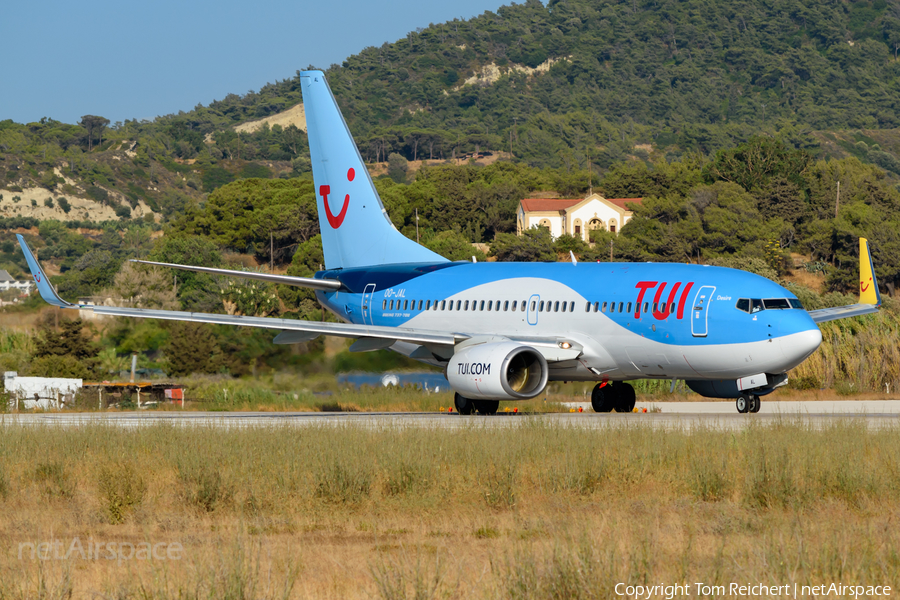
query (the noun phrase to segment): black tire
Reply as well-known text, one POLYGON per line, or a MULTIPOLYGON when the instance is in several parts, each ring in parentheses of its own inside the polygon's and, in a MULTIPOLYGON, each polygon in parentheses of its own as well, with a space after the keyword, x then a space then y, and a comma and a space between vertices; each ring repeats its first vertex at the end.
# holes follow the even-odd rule
POLYGON ((475 411, 479 414, 484 415, 494 415, 498 412, 499 406, 499 400, 475 400, 471 402, 474 406, 475 411))
POLYGON ((633 411, 636 401, 636 395, 633 387, 627 383, 622 382, 615 384, 614 388, 616 398, 615 411, 623 413, 629 413, 633 411))
POLYGON ((473 414, 474 410, 474 405, 473 401, 456 393, 454 399, 455 408, 459 414, 464 415, 469 415, 473 414))
POLYGON ((612 386, 608 384, 597 384, 592 391, 591 404, 594 411, 600 413, 607 413, 612 411, 615 404, 615 395, 612 386))
POLYGON ((741 395, 736 400, 736 408, 739 413, 744 414, 748 412, 749 404, 747 396, 741 395))
POLYGON ((761 398, 757 395, 750 395, 748 406, 748 413, 758 413, 760 409, 761 405, 761 398))

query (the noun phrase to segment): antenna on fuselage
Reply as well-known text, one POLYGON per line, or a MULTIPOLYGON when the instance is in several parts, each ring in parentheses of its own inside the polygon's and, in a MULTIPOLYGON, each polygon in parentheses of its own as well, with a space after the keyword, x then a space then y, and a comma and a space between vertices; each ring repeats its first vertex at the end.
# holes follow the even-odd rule
POLYGON ((475 255, 472 255, 472 261, 473 263, 477 263, 477 260, 475 255))
POLYGON ((570 250, 570 257, 573 265, 577 265, 577 260, 575 256, 573 251, 570 250))

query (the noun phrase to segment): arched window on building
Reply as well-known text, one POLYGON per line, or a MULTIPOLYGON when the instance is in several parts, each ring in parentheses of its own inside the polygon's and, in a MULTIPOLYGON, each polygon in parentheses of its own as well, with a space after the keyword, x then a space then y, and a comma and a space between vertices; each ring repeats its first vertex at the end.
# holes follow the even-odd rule
POLYGON ((573 236, 578 237, 584 238, 585 234, 583 230, 583 226, 581 218, 576 218, 573 222, 573 236))
POLYGON ((538 225, 541 227, 546 227, 549 231, 551 227, 551 224, 549 220, 545 218, 546 219, 541 219, 538 225))

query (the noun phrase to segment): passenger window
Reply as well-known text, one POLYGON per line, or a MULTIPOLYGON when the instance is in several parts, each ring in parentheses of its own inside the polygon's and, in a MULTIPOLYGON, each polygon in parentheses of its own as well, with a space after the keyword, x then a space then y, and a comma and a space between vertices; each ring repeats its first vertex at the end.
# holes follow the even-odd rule
POLYGON ((742 298, 737 301, 736 306, 737 309, 748 313, 750 312, 750 299, 742 298))
POLYGON ((403 310, 407 310, 408 308, 408 300, 405 300, 403 306, 403 310))
POLYGON ((670 305, 669 303, 669 312, 670 314, 674 314, 675 312, 676 306, 674 302, 673 301, 670 305))
POLYGON ((614 303, 610 303, 609 310, 610 313, 615 313, 616 304, 613 302, 614 303))
POLYGON ((763 305, 762 300, 758 299, 751 299, 751 311, 750 309, 751 314, 759 312, 763 310, 763 305))
POLYGON ((631 313, 632 304, 629 302, 627 305, 626 311, 624 312, 628 313, 631 313))
POLYGON ((423 301, 421 300, 419 300, 418 306, 418 310, 420 310, 420 312, 423 308, 423 301))
POLYGON ((619 313, 623 312, 624 303, 623 302, 619 302, 618 305, 618 311, 619 313))
POLYGON ((383 303, 382 310, 385 310, 387 306, 387 300, 383 300, 383 303))
MULTIPOLYGON (((645 302, 644 304, 643 311, 645 313, 649 312, 648 307, 649 309, 649 303, 645 302)), ((655 307, 654 305, 654 309, 655 311, 655 307)))
POLYGON ((543 312, 544 308, 544 306, 545 302, 543 301, 540 302, 539 311, 537 312, 543 312))
MULTIPOLYGON (((509 301, 504 301, 503 308, 504 311, 508 311, 509 309, 509 301)), ((514 306, 513 309, 514 311, 514 306)))
POLYGON ((461 300, 457 300, 456 303, 456 310, 459 311, 461 310, 462 302, 461 300))
POLYGON ((516 311, 517 305, 517 301, 513 301, 512 304, 511 309, 512 311, 516 311))
POLYGON ((389 305, 389 309, 392 310, 394 309, 394 300, 391 300, 389 305))
POLYGON ((536 305, 536 301, 532 301, 531 304, 531 311, 535 311, 536 305))
POLYGON ((441 303, 440 310, 444 311, 445 309, 446 311, 446 300, 442 300, 441 303))
POLYGON ((431 308, 431 300, 427 300, 429 301, 426 301, 425 310, 430 310, 431 308))
POLYGON ((487 310, 490 311, 492 310, 492 301, 488 301, 487 310))
POLYGON ((469 301, 467 300, 464 305, 464 310, 468 310, 469 306, 469 301))
MULTIPOLYGON (((653 304, 653 312, 658 312, 658 305, 655 301, 653 304)), ((646 304, 645 302, 645 306, 646 308, 646 304)))
POLYGON ((599 301, 595 301, 593 305, 593 311, 594 313, 598 312, 599 308, 599 301))
MULTIPOLYGON (((637 304, 635 309, 637 314, 640 315, 641 311, 641 307, 639 303, 637 304)), ((629 307, 628 312, 630 312, 630 304, 629 302, 629 307)))
POLYGON ((559 308, 560 304, 559 301, 556 301, 554 307, 554 312, 559 312, 559 308))
POLYGON ((603 302, 602 306, 601 307, 601 311, 602 313, 606 313, 607 309, 607 302, 603 302))

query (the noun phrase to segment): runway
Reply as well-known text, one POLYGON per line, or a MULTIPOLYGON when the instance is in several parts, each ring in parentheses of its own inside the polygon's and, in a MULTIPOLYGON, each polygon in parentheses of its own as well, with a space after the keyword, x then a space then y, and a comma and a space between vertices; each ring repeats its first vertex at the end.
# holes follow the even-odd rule
POLYGON ((648 408, 648 413, 594 413, 587 402, 566 405, 577 412, 560 413, 526 414, 500 413, 494 416, 465 416, 443 413, 218 412, 180 411, 115 412, 101 413, 67 413, 63 412, 6 414, 0 417, 0 427, 21 426, 74 427, 94 425, 128 428, 158 425, 233 428, 261 427, 265 428, 341 426, 372 428, 416 428, 449 429, 515 427, 538 421, 548 425, 585 428, 645 426, 663 429, 702 429, 739 430, 756 424, 764 426, 779 423, 802 423, 814 427, 825 427, 844 421, 859 423, 871 429, 897 428, 900 423, 900 400, 854 400, 845 401, 764 402, 759 414, 737 414, 733 402, 696 402, 638 403, 638 409, 648 408))

